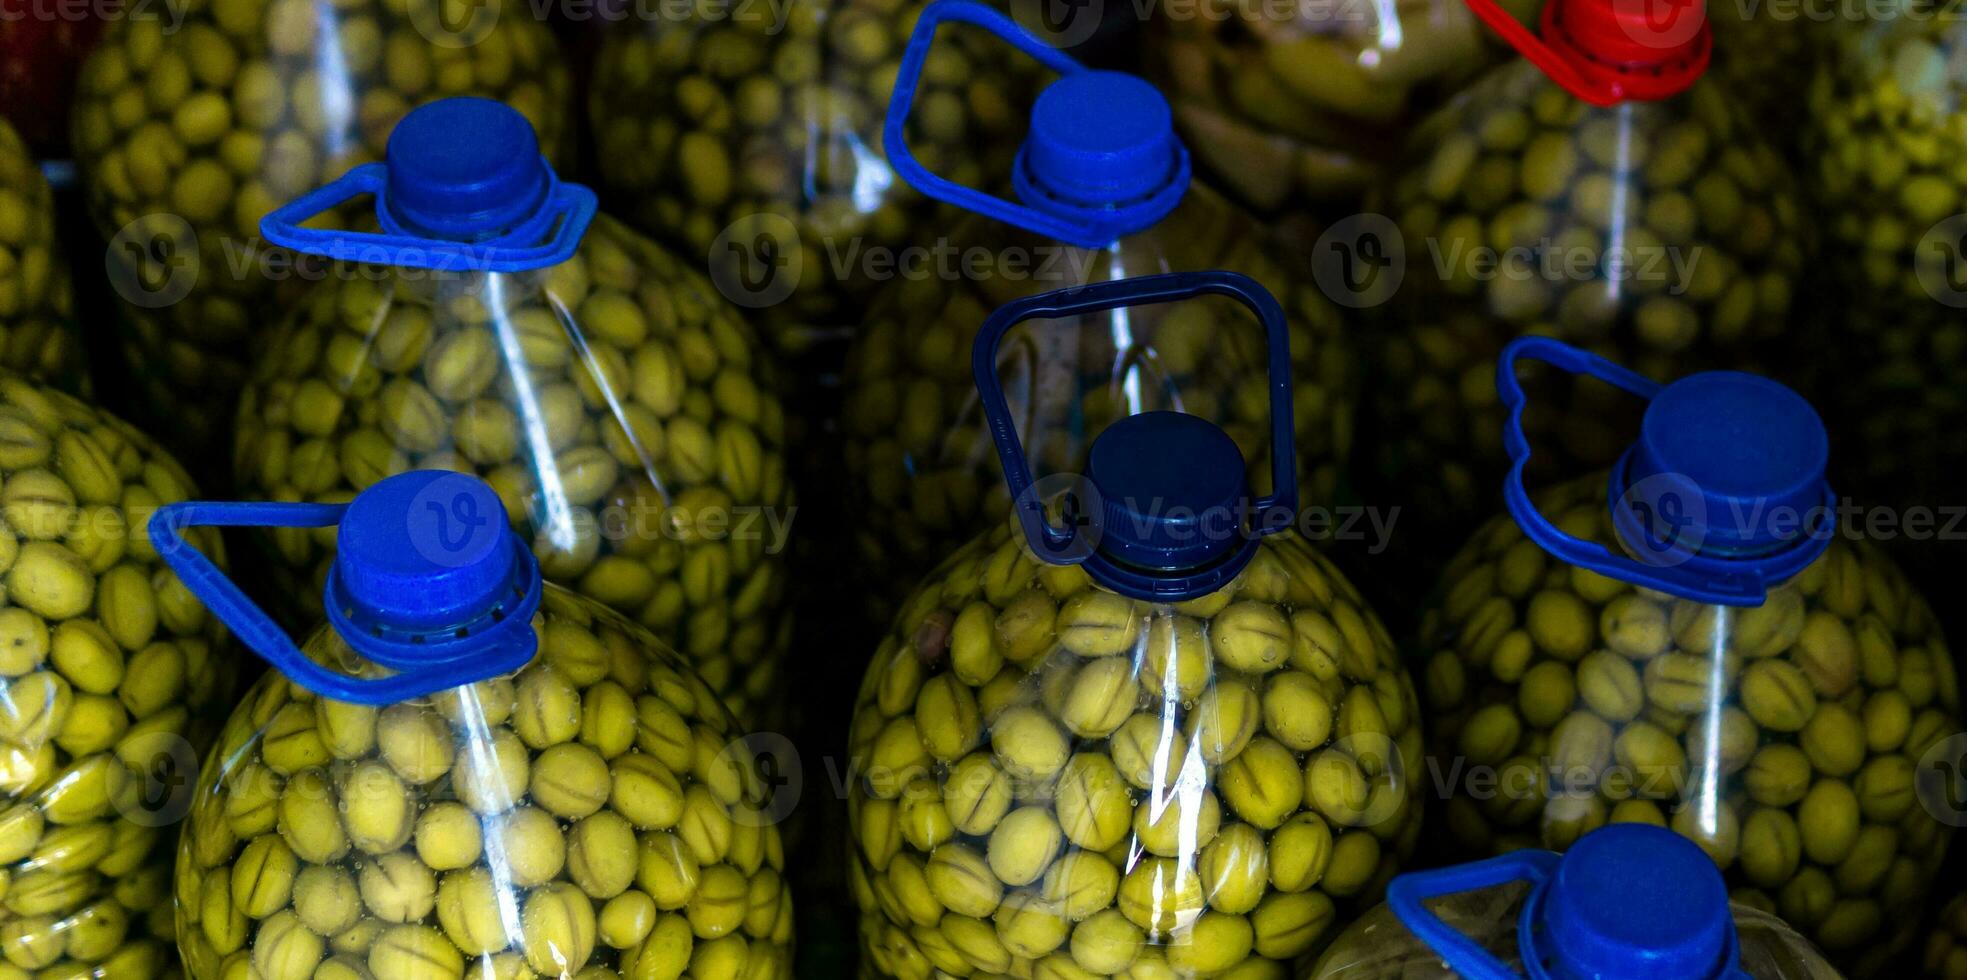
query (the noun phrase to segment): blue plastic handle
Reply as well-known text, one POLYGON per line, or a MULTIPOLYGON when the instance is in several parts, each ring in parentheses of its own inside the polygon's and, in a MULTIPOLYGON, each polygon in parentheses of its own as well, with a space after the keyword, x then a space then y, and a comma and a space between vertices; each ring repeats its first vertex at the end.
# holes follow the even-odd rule
MULTIPOLYGON (((1536 507, 1523 476, 1532 451, 1521 420, 1527 398, 1516 373, 1517 361, 1525 359, 1540 361, 1565 371, 1602 380, 1641 399, 1651 401, 1665 386, 1609 360, 1548 337, 1532 336, 1512 340, 1499 359, 1495 383, 1507 414, 1503 436, 1511 464, 1503 486, 1507 507, 1527 535, 1548 552, 1563 561, 1629 583, 1702 602, 1736 606, 1761 605, 1772 583, 1753 563, 1704 560, 1699 555, 1677 554, 1673 563, 1647 564, 1600 543, 1580 539, 1559 528, 1536 507)), ((1612 507, 1618 507, 1620 490, 1615 485, 1608 493, 1612 507)))
POLYGON ((1456 973, 1467 980, 1522 980, 1519 974, 1484 947, 1437 916, 1424 904, 1429 899, 1474 891, 1517 882, 1530 883, 1535 888, 1551 878, 1561 858, 1552 851, 1524 849, 1481 861, 1396 876, 1388 885, 1387 901, 1391 909, 1408 930, 1442 956, 1456 973))
POLYGON ((470 242, 416 236, 394 220, 387 199, 387 166, 379 162, 357 165, 342 176, 268 213, 259 224, 262 236, 272 243, 301 252, 346 261, 447 271, 521 272, 557 265, 572 258, 598 208, 595 194, 583 185, 562 183, 549 166, 548 203, 525 221, 496 238, 470 242), (372 195, 384 233, 304 228, 303 223, 363 195, 372 195))
MULTIPOLYGON (((188 502, 172 503, 159 509, 149 523, 148 536, 154 548, 191 591, 243 641, 287 677, 318 694, 345 702, 375 706, 394 704, 516 671, 530 661, 533 651, 522 646, 505 646, 488 653, 483 645, 463 644, 448 652, 443 644, 418 645, 415 658, 388 658, 386 646, 350 643, 374 661, 401 672, 382 678, 364 680, 333 671, 311 660, 276 622, 238 588, 236 584, 183 536, 183 528, 196 527, 320 528, 339 525, 350 505, 271 502, 188 502)), ((536 583, 527 601, 537 605, 539 588, 536 583)))
POLYGON ((1284 311, 1271 293, 1253 279, 1233 272, 1214 271, 1165 274, 1075 286, 1014 300, 991 313, 980 330, 973 349, 973 369, 982 405, 1022 529, 1033 547, 1065 564, 1078 564, 1091 557, 1092 549, 1076 547, 1079 533, 1077 527, 1058 528, 1045 515, 1045 503, 1029 493, 1035 477, 1017 433, 996 368, 998 346, 1011 328, 1027 320, 1067 317, 1122 308, 1175 302, 1213 294, 1237 299, 1257 316, 1266 332, 1272 439, 1273 494, 1253 502, 1254 530, 1263 536, 1291 527, 1297 507, 1289 330, 1284 311))
MULTIPOLYGON (((905 126, 913 108, 923 69, 938 30, 945 23, 965 23, 987 30, 1062 76, 1089 71, 1082 64, 1024 29, 1007 15, 974 0, 939 0, 925 8, 905 50, 885 118, 884 146, 893 169, 909 184, 929 197, 1027 229, 1043 237, 1089 248, 1102 248, 1135 229, 1139 221, 1129 212, 1079 212, 1080 221, 1047 212, 956 183, 931 172, 918 161, 906 143, 905 126)), ((1185 171, 1174 191, 1177 196, 1187 183, 1185 171)), ((1181 165, 1188 167, 1185 151, 1181 165)))

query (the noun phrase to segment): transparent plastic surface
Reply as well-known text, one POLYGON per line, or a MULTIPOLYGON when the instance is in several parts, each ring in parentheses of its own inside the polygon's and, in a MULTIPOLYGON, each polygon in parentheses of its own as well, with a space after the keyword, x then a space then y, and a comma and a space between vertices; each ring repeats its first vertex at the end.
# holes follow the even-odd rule
POLYGON ((84 391, 87 378, 73 312, 74 297, 68 266, 56 234, 53 194, 21 137, 4 119, 0 119, 0 367, 34 380, 54 383, 68 390, 84 391))
MULTIPOLYGON (((949 213, 899 180, 887 163, 881 128, 903 51, 927 0, 826 0, 778 5, 726 5, 697 0, 652 19, 615 26, 597 55, 590 109, 605 197, 640 226, 690 256, 708 259, 713 278, 732 298, 756 309, 774 344, 794 351, 858 325, 871 294, 892 271, 901 248, 930 245, 949 213)), ((1038 81, 1029 62, 1003 42, 968 24, 945 26, 928 56, 909 129, 909 145, 925 167, 966 186, 986 186, 1011 169, 1038 81)))
MULTIPOLYGON (((1299 3, 1166 5, 1154 20, 1155 39, 1148 49, 1151 76, 1170 96, 1177 120, 1200 167, 1230 193, 1263 215, 1304 211, 1323 217, 1343 217, 1396 153, 1406 128, 1508 52, 1459 0, 1400 0, 1385 4, 1299 3)), ((1505 7, 1530 9, 1534 2, 1506 2, 1505 7)))
MULTIPOLYGON (((746 743, 713 693, 647 632, 594 603, 550 584, 532 626, 541 641, 538 656, 519 672, 379 709, 325 699, 271 672, 245 697, 206 764, 179 848, 176 888, 181 945, 193 980, 251 975, 255 980, 552 977, 790 978, 793 915, 780 838, 746 743)), ((361 677, 379 674, 325 627, 303 646, 316 661, 361 677)))
MULTIPOLYGON (((384 477, 414 469, 448 469, 477 474, 498 492, 514 525, 532 542, 545 576, 620 610, 678 649, 748 724, 784 695, 780 658, 789 637, 784 539, 793 516, 783 454, 783 418, 764 353, 740 317, 694 269, 606 216, 595 219, 572 260, 535 272, 444 274, 409 268, 343 266, 309 292, 267 342, 267 352, 240 405, 234 472, 242 498, 342 502, 384 477)), ((334 528, 265 532, 277 577, 276 592, 293 616, 316 616, 333 555, 334 528)))
POLYGON ((1838 37, 1836 65, 1815 77, 1808 94, 1814 128, 1810 146, 1827 243, 1842 259, 1824 270, 1840 307, 1829 338, 1840 353, 1827 392, 1827 418, 1848 445, 1917 447, 1908 452, 1867 452, 1848 476, 1853 489, 1880 503, 1932 505, 1948 500, 1967 461, 1967 326, 1960 315, 1967 262, 1960 249, 1967 223, 1958 217, 1967 177, 1959 162, 1967 149, 1967 121, 1962 99, 1967 93, 1967 30, 1955 17, 1930 12, 1877 22, 1838 37))
POLYGON ((571 83, 548 28, 514 0, 188 0, 180 18, 118 17, 82 71, 74 114, 74 145, 89 206, 118 266, 111 268, 129 320, 121 345, 144 408, 184 451, 219 456, 256 343, 284 295, 323 270, 258 239, 264 214, 359 164, 380 159, 394 124, 417 105, 447 96, 480 95, 507 103, 529 118, 550 156, 570 132, 571 83))
POLYGON ((1738 99, 1765 139, 1792 160, 1799 160, 1809 113, 1809 100, 1798 95, 1823 67, 1834 36, 1852 29, 1850 8, 1832 5, 1820 9, 1807 5, 1780 5, 1751 0, 1721 0, 1706 7, 1714 36, 1713 61, 1710 69, 1738 99))
MULTIPOLYGON (((144 530, 156 507, 195 495, 183 470, 135 429, 60 392, 0 374, 0 585, 0 884, 0 977, 176 977, 178 968, 170 909, 170 848, 197 762, 218 727, 214 715, 233 693, 234 669, 222 626, 159 559, 144 530)), ((223 566, 223 552, 217 534, 199 534, 198 546, 223 566)))
MULTIPOLYGON (((1930 607, 1889 560, 1871 545, 1837 538, 1821 558, 1754 608, 1711 606, 1646 591, 1552 560, 1506 516, 1484 525, 1448 568, 1440 605, 1424 614, 1422 633, 1432 763, 1450 796, 1440 837, 1459 861, 1518 847, 1567 848, 1577 837, 1609 822, 1642 821, 1670 827, 1699 844, 1722 868, 1735 901, 1775 911, 1855 976, 1873 975, 1911 943, 1953 833, 1915 797, 1914 769, 1929 748, 1960 730, 1955 665, 1930 607)), ((1541 498, 1541 511, 1570 533, 1614 547, 1602 475, 1559 486, 1541 498)))
POLYGON ((1031 972, 1038 976, 1284 976, 1354 911, 1373 903, 1419 837, 1421 808, 1409 785, 1421 745, 1419 705, 1389 635, 1332 564, 1289 533, 1265 537, 1252 564, 1225 589, 1188 602, 1156 606, 1105 591, 1076 567, 1043 565, 1007 527, 983 534, 948 560, 918 589, 881 643, 862 685, 851 734, 851 877, 860 911, 865 964, 879 975, 909 978, 1031 972))
POLYGON ((1939 911, 1926 942, 1923 961, 1924 975, 1929 980, 1967 980, 1967 897, 1956 896, 1939 911))
MULTIPOLYGON (((1428 532, 1408 531, 1408 542, 1451 537, 1500 507, 1503 417, 1494 382, 1497 355, 1509 341, 1526 334, 1549 334, 1659 379, 1715 367, 1774 371, 1790 331, 1791 296, 1803 272, 1806 228, 1784 164, 1722 87, 1706 79, 1675 99, 1598 110, 1569 95, 1527 61, 1496 69, 1413 133, 1412 156, 1371 208, 1393 218, 1405 246, 1406 277, 1381 312, 1378 399, 1362 442, 1377 454, 1375 498, 1403 505, 1403 518, 1428 532)), ((1525 430, 1537 451, 1527 475, 1531 486, 1612 463, 1634 427, 1641 403, 1600 382, 1577 378, 1552 391, 1545 374, 1529 374, 1525 430)))
MULTIPOLYGON (((885 624, 898 600, 932 565, 1010 513, 1003 475, 978 399, 971 359, 976 333, 991 310, 1014 298, 1097 281, 1166 272, 1224 268, 1253 276, 1285 301, 1290 318, 1300 499, 1323 504, 1334 500, 1351 445, 1358 372, 1337 312, 1307 275, 1293 274, 1277 256, 1287 254, 1247 215, 1204 187, 1194 186, 1177 209, 1152 228, 1097 251, 1048 242, 984 218, 968 217, 946 239, 953 271, 900 280, 879 295, 847 357, 843 430, 854 505, 863 518, 857 540, 867 568, 879 577, 877 618, 885 624)), ((1041 473, 1082 473, 1090 441, 1112 421, 1145 411, 1176 410, 1208 419, 1229 433, 1242 450, 1258 493, 1268 492, 1271 472, 1266 338, 1242 306, 1224 298, 1022 323, 1000 345, 999 370, 1021 439, 1041 473)))
MULTIPOLYGON (((1305 980, 1451 980, 1459 975, 1431 948, 1411 933, 1387 905, 1372 909, 1331 944, 1305 980)), ((1760 909, 1736 903, 1731 909, 1740 945, 1740 968, 1753 980, 1839 980, 1840 975, 1815 948, 1780 919, 1760 909)), ((1517 921, 1529 890, 1526 885, 1514 884, 1435 899, 1427 904, 1446 924, 1469 936, 1511 968, 1522 970, 1517 921)))

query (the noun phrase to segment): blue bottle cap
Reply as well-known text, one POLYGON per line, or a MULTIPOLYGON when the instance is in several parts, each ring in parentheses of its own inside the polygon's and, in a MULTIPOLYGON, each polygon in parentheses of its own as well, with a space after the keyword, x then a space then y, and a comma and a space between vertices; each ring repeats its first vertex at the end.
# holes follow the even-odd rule
POLYGON ((1697 845, 1668 829, 1642 824, 1615 824, 1585 834, 1565 854, 1526 848, 1480 861, 1403 874, 1389 883, 1386 900, 1397 918, 1459 976, 1485 980, 1647 980, 1665 976, 1681 980, 1750 980, 1740 966, 1740 949, 1726 887, 1718 868, 1697 845), (1459 930, 1463 922, 1442 917, 1431 903, 1436 899, 1517 884, 1531 886, 1517 916, 1515 957, 1522 971, 1499 957, 1491 935, 1472 936, 1459 930))
POLYGON ((1643 824, 1613 824, 1584 836, 1562 855, 1550 880, 1540 889, 1525 917, 1536 918, 1534 958, 1558 968, 1549 972, 1558 977, 1590 977, 1599 980, 1649 980, 1660 977, 1703 978, 1724 976, 1736 941, 1726 884, 1713 862, 1697 845, 1670 830, 1643 824))
POLYGON ((536 559, 507 521, 500 498, 479 478, 447 471, 413 471, 379 481, 347 504, 259 502, 181 502, 162 507, 147 528, 154 547, 190 590, 243 641, 291 680, 324 697, 367 705, 389 705, 519 670, 534 656, 538 643, 531 622, 545 589, 536 559), (323 595, 330 625, 351 650, 389 671, 385 677, 355 677, 314 661, 225 574, 182 536, 183 529, 194 527, 337 528, 338 552, 323 595))
POLYGON ((1634 528, 1663 543, 1678 533, 1706 555, 1754 558, 1785 550, 1809 530, 1795 518, 1822 504, 1829 441, 1823 423, 1811 405, 1791 389, 1765 377, 1729 370, 1693 374, 1663 387, 1646 408, 1638 441, 1632 447, 1623 468, 1625 509, 1634 528))
POLYGON ((1087 478, 1100 497, 1103 521, 1098 550, 1121 564, 1147 570, 1204 570, 1237 551, 1247 539, 1242 520, 1253 500, 1242 454, 1227 433, 1205 419, 1177 412, 1155 411, 1123 418, 1101 433, 1090 448, 1087 478))
POLYGON ((330 585, 331 606, 352 621, 400 635, 432 630, 450 630, 479 619, 524 591, 514 573, 525 547, 508 525, 501 501, 484 481, 444 471, 414 471, 383 479, 358 495, 342 517, 337 532, 337 550, 330 585))
POLYGON ((1141 209, 1142 228, 1157 221, 1178 203, 1184 186, 1184 150, 1175 133, 1169 104, 1156 88, 1139 77, 1111 71, 1086 71, 1062 76, 1043 91, 1034 106, 1015 181, 1020 198, 1035 208, 1076 211, 1141 209))
POLYGON ((481 98, 459 97, 435 101, 412 110, 397 125, 387 141, 388 205, 391 215, 406 233, 471 242, 501 235, 541 210, 553 182, 530 123, 517 111, 501 103, 481 98))
POLYGON ((1507 507, 1528 536, 1559 559, 1613 578, 1694 601, 1739 606, 1761 605, 1771 589, 1796 575, 1823 554, 1836 528, 1836 498, 1827 481, 1828 439, 1822 421, 1806 400, 1780 383, 1760 376, 1730 371, 1700 372, 1665 386, 1584 350, 1544 336, 1512 340, 1500 357, 1496 377, 1499 398, 1507 412, 1503 438, 1512 466, 1503 483, 1507 507), (1522 359, 1540 360, 1573 374, 1596 378, 1648 402, 1639 437, 1615 464, 1606 487, 1608 508, 1620 548, 1582 539, 1557 526, 1538 510, 1522 476, 1533 452, 1522 423, 1527 398, 1515 370, 1522 359))

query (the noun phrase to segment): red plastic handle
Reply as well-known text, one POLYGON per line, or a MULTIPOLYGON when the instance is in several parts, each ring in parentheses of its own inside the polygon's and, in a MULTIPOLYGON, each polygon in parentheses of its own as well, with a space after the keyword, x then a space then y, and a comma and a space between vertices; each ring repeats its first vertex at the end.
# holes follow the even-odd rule
POLYGON ((1628 100, 1657 100, 1672 97, 1692 86, 1704 74, 1712 55, 1712 34, 1705 15, 1705 0, 1552 0, 1544 5, 1539 32, 1532 32, 1494 0, 1465 0, 1472 12, 1557 84, 1588 104, 1607 108, 1628 100))

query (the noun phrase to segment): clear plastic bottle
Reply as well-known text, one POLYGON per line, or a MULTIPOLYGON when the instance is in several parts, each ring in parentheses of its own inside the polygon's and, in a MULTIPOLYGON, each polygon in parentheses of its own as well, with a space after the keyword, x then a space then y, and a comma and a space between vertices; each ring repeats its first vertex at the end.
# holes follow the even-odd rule
MULTIPOLYGON (((911 49, 932 60, 940 25, 966 21, 999 33, 1062 75, 1035 102, 1016 180, 1008 167, 1000 182, 1019 185, 1018 202, 983 195, 922 167, 912 142, 888 145, 899 174, 926 194, 968 210, 935 244, 926 275, 899 278, 877 295, 846 359, 843 425, 852 504, 863 519, 856 538, 884 623, 894 602, 938 561, 1007 513, 1009 505, 973 380, 969 352, 985 312, 1019 296, 1128 276, 1221 268, 1248 274, 1285 301, 1290 319, 1298 479, 1308 499, 1329 503, 1339 491, 1343 457, 1349 452, 1358 373, 1336 311, 1285 249, 1253 218, 1189 176, 1189 148, 1173 133, 1167 102, 1136 76, 1086 69, 981 3, 944 0, 919 20, 911 49)), ((1210 299, 1161 308, 1125 309, 1022 325, 1007 340, 998 366, 1023 443, 1052 472, 1077 471, 1097 433, 1120 417, 1166 407, 1207 418, 1231 434, 1248 461, 1256 490, 1267 491, 1270 470, 1264 339, 1233 302, 1210 299)), ((899 84, 890 118, 912 119, 917 93, 906 74, 899 84)))
POLYGON ((259 238, 261 216, 333 175, 381 156, 393 127, 411 108, 448 95, 496 98, 527 116, 552 154, 571 136, 572 82, 550 30, 518 0, 197 0, 184 4, 178 16, 117 16, 81 71, 73 117, 73 143, 87 203, 105 240, 125 321, 118 351, 137 383, 138 420, 167 437, 193 464, 222 470, 232 412, 263 330, 295 286, 325 273, 259 238))
MULTIPOLYGON (((141 531, 157 509, 196 494, 190 479, 176 462, 135 428, 58 390, 0 371, 0 641, 0 977, 178 977, 170 904, 171 848, 201 752, 209 746, 238 680, 237 664, 223 626, 166 565, 141 531)), ((217 535, 201 531, 199 540, 222 562, 217 535)))
POLYGON ((1839 975, 1808 942, 1776 917, 1754 907, 1731 903, 1719 873, 1696 846, 1666 830, 1632 823, 1586 834, 1564 855, 1532 848, 1477 863, 1402 875, 1389 886, 1389 903, 1370 911, 1330 946, 1306 980, 1501 980, 1591 977, 1600 980, 1838 980, 1839 975))
POLYGON ((1258 4, 1211 1, 1197 4, 1162 4, 1156 13, 1147 50, 1150 77, 1171 94, 1177 124, 1196 150, 1199 167, 1244 205, 1272 220, 1328 220, 1346 215, 1398 151, 1405 130, 1506 54, 1461 0, 1417 0, 1352 6, 1326 3, 1258 4))
POLYGON ((1967 980, 1967 897, 1956 895, 1936 914, 1924 951, 1923 967, 1925 980, 1967 980))
MULTIPOLYGON (((941 225, 940 208, 913 192, 888 166, 882 122, 907 41, 929 0, 818 0, 787 4, 685 4, 683 16, 668 15, 613 27, 601 42, 589 104, 604 192, 640 227, 681 252, 710 261, 712 278, 735 300, 753 307, 779 349, 794 353, 853 329, 879 281, 873 266, 941 225)), ((1036 78, 1014 65, 1003 47, 977 30, 957 28, 926 67, 921 111, 909 135, 925 159, 971 183, 1007 170, 1024 120, 1014 107, 1025 102, 1036 78)))
POLYGON ((1560 341, 1532 337, 1511 345, 1496 375, 1513 422, 1506 437, 1515 467, 1507 514, 1483 525, 1451 564, 1421 628, 1432 765, 1448 794, 1441 840, 1458 858, 1538 846, 1561 850, 1606 822, 1665 824, 1698 843, 1721 868, 1736 901, 1779 913, 1854 977, 1879 975, 1910 946, 1957 821, 1914 783, 1930 751, 1960 730, 1956 669, 1930 605, 1874 546, 1844 535, 1845 506, 1825 481, 1829 439, 1809 402, 1766 377, 1727 371, 1697 373, 1663 386, 1560 341), (1525 398, 1515 370, 1523 358, 1601 380, 1647 403, 1637 438, 1610 472, 1572 480, 1533 497, 1519 478, 1533 447, 1519 421, 1525 398))
MULTIPOLYGON (((1413 131, 1406 160, 1367 208, 1390 218, 1406 264, 1400 287, 1383 307, 1376 363, 1382 368, 1360 443, 1377 453, 1369 498, 1401 505, 1410 529, 1398 564, 1432 574, 1443 555, 1417 550, 1493 510, 1504 469, 1502 410, 1492 378, 1496 354, 1518 335, 1554 335, 1659 378, 1711 367, 1754 369, 1782 365, 1794 333, 1792 294, 1799 292, 1810 240, 1788 164, 1761 136, 1735 96, 1705 70, 1712 45, 1700 3, 1671 7, 1666 17, 1646 20, 1634 5, 1605 0, 1555 0, 1545 6, 1541 36, 1531 33, 1488 0, 1469 3, 1527 57, 1493 70, 1413 131)), ((1621 448, 1627 405, 1602 384, 1535 379, 1540 395, 1524 423, 1543 450, 1532 463, 1532 482, 1610 464, 1621 448)))
POLYGON ((424 469, 384 479, 347 504, 185 503, 162 510, 149 537, 210 608, 274 666, 235 709, 200 776, 180 840, 176 886, 180 946, 192 980, 461 977, 728 977, 790 979, 793 913, 770 796, 742 736, 714 693, 652 635, 596 603, 545 582, 526 544, 498 515, 500 500, 488 484, 466 475, 424 469), (176 533, 194 527, 333 527, 341 542, 326 593, 330 618, 296 643, 176 533))
MULTIPOLYGON (((385 163, 363 167, 273 213, 266 236, 303 254, 333 258, 332 275, 311 287, 271 335, 239 407, 236 484, 247 499, 342 502, 386 476, 419 467, 479 474, 499 492, 504 514, 530 539, 547 576, 635 619, 684 654, 747 724, 775 711, 785 690, 779 662, 787 644, 785 541, 794 514, 783 454, 784 422, 765 352, 741 318, 690 265, 596 211, 588 189, 558 181, 522 115, 489 100, 449 99, 418 108, 397 127, 385 163), (301 227, 312 213, 373 190, 382 236, 301 227)), ((333 561, 333 536, 288 528, 263 535, 283 613, 310 620, 333 561)))
POLYGON ((940 975, 1282 977, 1354 911, 1371 904, 1417 842, 1422 809, 1410 786, 1421 746, 1419 705, 1387 631, 1343 575, 1294 532, 1297 487, 1290 462, 1289 333, 1282 308, 1251 278, 1213 271, 1111 281, 1012 301, 992 315, 976 339, 976 378, 1019 521, 981 534, 932 573, 893 622, 864 677, 850 734, 851 878, 860 912, 864 962, 877 975, 917 979, 940 975), (998 344, 1019 321, 1186 302, 1210 295, 1239 300, 1258 313, 1268 342, 1274 494, 1256 497, 1235 441, 1204 418, 1166 410, 1128 416, 1104 430, 1091 450, 1085 476, 1061 494, 1036 483, 993 367, 998 344))
POLYGON ((88 378, 73 312, 74 298, 68 265, 56 235, 53 193, 24 141, 6 120, 0 118, 0 367, 37 381, 49 382, 71 391, 85 393, 88 378))

